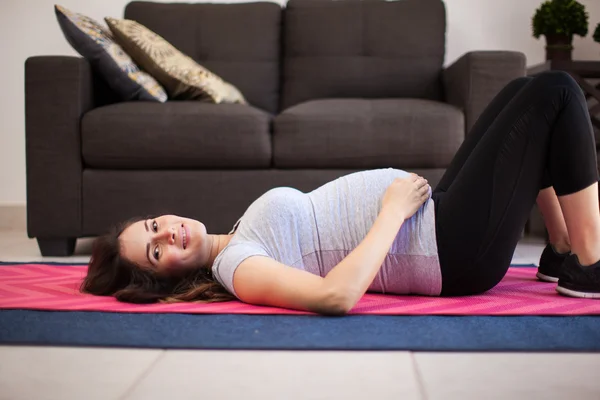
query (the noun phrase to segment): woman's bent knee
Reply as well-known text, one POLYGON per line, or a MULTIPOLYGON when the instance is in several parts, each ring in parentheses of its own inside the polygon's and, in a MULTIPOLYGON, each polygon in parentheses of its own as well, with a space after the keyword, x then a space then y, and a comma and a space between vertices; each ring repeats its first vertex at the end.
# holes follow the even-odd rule
POLYGON ((524 84, 534 79, 532 77, 524 76, 523 77, 519 77, 512 80, 509 84, 513 85, 517 84, 518 85, 524 84))
POLYGON ((534 79, 543 83, 549 86, 555 86, 559 87, 564 86, 571 87, 575 87, 579 89, 579 86, 575 80, 571 75, 566 72, 562 71, 547 71, 537 75, 534 79))

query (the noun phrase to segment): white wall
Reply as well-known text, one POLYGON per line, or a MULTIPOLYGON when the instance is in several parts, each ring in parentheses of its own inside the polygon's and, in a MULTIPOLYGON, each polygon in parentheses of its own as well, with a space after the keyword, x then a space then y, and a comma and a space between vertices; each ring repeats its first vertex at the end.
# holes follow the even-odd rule
MULTIPOLYGON (((0 99, 0 193, 0 205, 26 204, 25 178, 24 101, 24 63, 27 57, 35 55, 76 55, 64 38, 56 21, 53 9, 54 0, 0 0, 0 89, 4 92, 0 99)), ((469 50, 513 50, 525 52, 530 66, 544 60, 544 42, 531 37, 531 17, 542 0, 446 0, 448 19, 446 64, 450 63, 469 50)), ((55 0, 65 7, 101 21, 104 16, 120 17, 128 0, 55 0)), ((600 59, 600 45, 592 41, 591 36, 594 27, 600 20, 600 0, 578 0, 585 4, 590 15, 590 32, 585 39, 575 38, 574 59, 600 59)), ((281 4, 287 0, 277 0, 281 4)), ((237 0, 223 0, 233 2, 237 0)))

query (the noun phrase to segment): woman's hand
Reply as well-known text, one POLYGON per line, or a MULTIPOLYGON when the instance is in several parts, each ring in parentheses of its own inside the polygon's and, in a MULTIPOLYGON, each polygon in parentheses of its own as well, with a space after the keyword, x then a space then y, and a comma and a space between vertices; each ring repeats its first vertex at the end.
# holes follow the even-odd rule
POLYGON ((385 209, 389 210, 400 219, 405 220, 413 216, 416 212, 429 197, 429 193, 430 187, 427 180, 415 174, 411 174, 411 176, 406 178, 396 178, 386 190, 382 200, 382 210, 385 209))

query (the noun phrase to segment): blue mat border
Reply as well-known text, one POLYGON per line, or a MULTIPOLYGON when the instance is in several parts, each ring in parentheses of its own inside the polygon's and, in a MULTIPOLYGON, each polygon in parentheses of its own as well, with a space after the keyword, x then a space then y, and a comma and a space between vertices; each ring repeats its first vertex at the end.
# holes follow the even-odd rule
POLYGON ((272 315, 241 315, 225 314, 213 315, 108 313, 104 312, 69 312, 18 310, 0 310, 0 344, 145 348, 182 349, 279 350, 358 350, 453 351, 600 352, 600 316, 572 316, 568 317, 530 316, 517 317, 495 316, 349 316, 339 317, 272 315))

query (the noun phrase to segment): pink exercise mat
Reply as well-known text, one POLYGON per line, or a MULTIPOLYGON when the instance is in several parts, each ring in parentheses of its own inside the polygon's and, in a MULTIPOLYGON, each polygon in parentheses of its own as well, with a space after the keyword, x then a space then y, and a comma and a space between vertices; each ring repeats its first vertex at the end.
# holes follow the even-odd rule
MULTIPOLYGON (((86 272, 87 265, 66 266, 36 264, 0 265, 0 309, 24 309, 58 311, 88 311, 146 313, 232 314, 313 314, 307 312, 303 312, 271 307, 255 306, 236 301, 207 304, 184 303, 140 305, 121 303, 110 297, 102 297, 79 293, 78 288, 86 272)), ((555 291, 555 284, 541 282, 535 279, 536 268, 528 267, 511 267, 501 283, 485 294, 474 296, 446 298, 437 297, 388 295, 367 293, 349 314, 362 315, 366 314, 379 315, 600 315, 600 301, 563 297, 555 291)))

